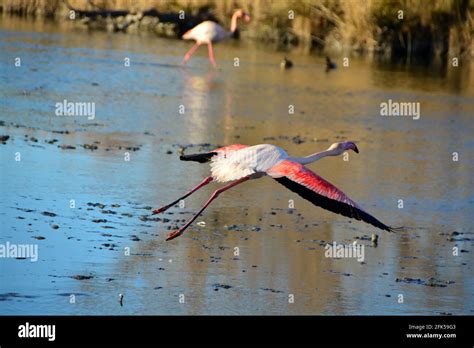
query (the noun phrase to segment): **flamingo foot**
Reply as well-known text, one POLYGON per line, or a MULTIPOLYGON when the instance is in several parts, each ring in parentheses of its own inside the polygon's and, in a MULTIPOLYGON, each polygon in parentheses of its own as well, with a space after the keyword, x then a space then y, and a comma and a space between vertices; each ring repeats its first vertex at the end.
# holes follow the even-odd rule
POLYGON ((167 235, 166 240, 166 241, 170 241, 171 240, 178 237, 179 236, 183 233, 183 230, 179 229, 177 230, 172 232, 167 235))

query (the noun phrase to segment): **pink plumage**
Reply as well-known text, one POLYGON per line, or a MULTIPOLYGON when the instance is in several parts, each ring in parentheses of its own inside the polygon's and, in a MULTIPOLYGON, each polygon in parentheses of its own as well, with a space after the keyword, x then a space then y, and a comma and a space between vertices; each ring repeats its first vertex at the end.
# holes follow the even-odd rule
POLYGON ((225 154, 229 153, 249 147, 246 145, 238 144, 234 144, 232 145, 226 146, 216 149, 210 152, 219 152, 225 154))
POLYGON ((285 177, 294 182, 330 199, 347 204, 356 208, 359 208, 357 204, 353 201, 343 192, 336 187, 301 164, 287 160, 284 160, 270 169, 267 174, 276 179, 283 177, 285 177))

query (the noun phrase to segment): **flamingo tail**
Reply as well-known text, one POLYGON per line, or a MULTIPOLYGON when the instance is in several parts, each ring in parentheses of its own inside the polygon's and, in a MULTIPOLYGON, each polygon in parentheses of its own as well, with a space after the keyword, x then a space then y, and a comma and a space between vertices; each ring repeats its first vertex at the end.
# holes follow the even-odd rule
POLYGON ((210 153, 196 154, 184 155, 180 156, 180 160, 185 161, 193 161, 201 163, 205 163, 210 161, 213 156, 217 155, 217 152, 208 152, 210 153))

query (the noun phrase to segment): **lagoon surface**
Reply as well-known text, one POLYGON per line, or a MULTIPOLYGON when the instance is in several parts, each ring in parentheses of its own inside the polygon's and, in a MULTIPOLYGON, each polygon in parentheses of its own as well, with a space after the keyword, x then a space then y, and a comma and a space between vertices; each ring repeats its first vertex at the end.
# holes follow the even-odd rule
POLYGON ((227 42, 214 46, 219 69, 212 69, 203 46, 183 69, 179 62, 192 43, 135 34, 114 34, 80 29, 71 23, 34 22, 5 17, 0 20, 0 135, 10 137, 0 147, 1 164, 0 243, 37 244, 39 260, 0 258, 0 314, 166 315, 205 314, 371 315, 376 314, 473 314, 474 192, 471 175, 474 171, 474 65, 468 61, 459 67, 394 65, 356 57, 350 59, 350 65, 325 73, 324 57, 299 51, 279 52, 272 47, 242 42, 227 42), (327 148, 332 142, 355 140, 361 153, 342 157, 327 158, 308 166, 388 225, 408 227, 403 231, 391 234, 318 208, 268 178, 247 182, 221 195, 183 236, 165 243, 166 234, 189 218, 219 185, 211 184, 160 216, 151 216, 151 210, 170 202, 209 175, 209 166, 179 161, 179 153, 206 152, 220 145, 270 143, 283 147, 291 156, 304 156, 327 148), (335 242, 345 244, 356 242, 365 246, 364 263, 351 258, 325 258, 325 244, 335 242), (380 104, 389 100, 420 103, 420 118, 380 116, 380 104), (56 116, 56 104, 65 101, 95 103, 95 118, 56 116), (278 65, 285 54, 296 64, 292 70, 282 71, 278 65), (374 232, 380 237, 376 247, 369 240, 374 232))

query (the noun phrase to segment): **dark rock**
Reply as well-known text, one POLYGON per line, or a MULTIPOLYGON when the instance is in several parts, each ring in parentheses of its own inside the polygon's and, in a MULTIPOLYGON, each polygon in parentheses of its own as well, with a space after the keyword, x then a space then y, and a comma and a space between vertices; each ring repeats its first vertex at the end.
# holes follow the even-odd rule
POLYGON ((298 144, 298 145, 304 143, 306 140, 301 137, 298 134, 296 137, 295 135, 292 139, 293 143, 298 144))
POLYGON ((232 288, 232 286, 224 284, 213 284, 214 288, 215 286, 215 292, 217 288, 218 289, 221 288, 224 289, 228 289, 232 288))
POLYGON ((65 149, 76 149, 76 147, 71 145, 58 145, 58 148, 65 149))
POLYGON ((92 203, 90 202, 86 204, 89 206, 96 207, 97 207, 101 209, 105 208, 106 205, 99 203, 92 203))
POLYGON ((116 214, 116 212, 111 210, 102 210, 101 213, 106 214, 116 214))
POLYGON ((98 148, 98 146, 94 144, 84 144, 81 146, 85 149, 91 150, 91 151, 99 149, 98 148))
POLYGON ((273 289, 269 288, 260 288, 260 290, 267 291, 274 293, 283 293, 283 291, 273 289))
POLYGON ((93 277, 92 275, 88 276, 82 275, 76 275, 69 277, 76 280, 85 280, 92 279, 93 277))

